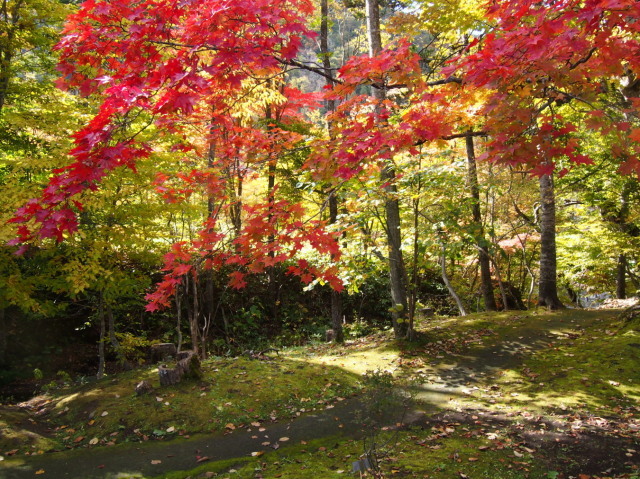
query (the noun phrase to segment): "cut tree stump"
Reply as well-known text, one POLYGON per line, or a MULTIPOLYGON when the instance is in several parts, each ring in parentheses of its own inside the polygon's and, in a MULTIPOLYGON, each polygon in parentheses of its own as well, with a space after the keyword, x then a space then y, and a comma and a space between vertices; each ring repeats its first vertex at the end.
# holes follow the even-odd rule
POLYGON ((183 351, 177 354, 177 363, 175 368, 170 368, 164 364, 158 368, 160 383, 161 386, 167 386, 179 383, 183 378, 190 379, 200 379, 202 375, 201 367, 199 357, 192 351, 183 351))

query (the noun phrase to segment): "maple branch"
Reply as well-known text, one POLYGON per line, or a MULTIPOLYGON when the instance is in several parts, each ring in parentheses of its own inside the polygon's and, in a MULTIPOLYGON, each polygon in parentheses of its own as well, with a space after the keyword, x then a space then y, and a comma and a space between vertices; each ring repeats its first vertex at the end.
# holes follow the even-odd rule
MULTIPOLYGON (((279 58, 276 59, 284 65, 291 66, 309 71, 317 74, 328 80, 329 80, 337 84, 343 84, 343 81, 327 73, 324 68, 316 67, 294 60, 286 60, 279 58)), ((444 79, 427 82, 425 86, 437 86, 452 83, 462 84, 462 78, 451 76, 444 79)), ((379 83, 371 82, 369 83, 373 88, 387 90, 407 87, 407 84, 398 84, 384 85, 379 83)))
POLYGON ((534 219, 522 211, 517 204, 517 203, 514 198, 513 200, 513 204, 516 214, 524 220, 526 224, 535 228, 537 225, 534 219))
POLYGON ((550 90, 562 95, 570 99, 573 99, 585 104, 592 108, 594 110, 598 110, 598 108, 590 102, 576 95, 561 90, 555 87, 550 87, 550 90))
POLYGON ((343 84, 343 81, 339 80, 333 76, 325 72, 324 68, 315 67, 298 61, 293 59, 289 60, 285 60, 281 58, 276 58, 281 64, 291 66, 309 71, 310 71, 319 75, 326 79, 339 84, 343 84))
MULTIPOLYGON (((488 132, 482 130, 480 131, 470 131, 462 133, 459 133, 443 136, 439 139, 444 140, 450 140, 462 138, 473 137, 485 137, 490 136, 488 132)), ((419 140, 412 145, 415 146, 419 146, 425 144, 428 140, 419 140)))
POLYGON ((597 47, 592 47, 585 57, 584 57, 577 61, 573 64, 569 63, 569 69, 572 70, 576 68, 581 64, 585 63, 590 60, 590 59, 597 49, 597 47))
POLYGON ((463 82, 462 78, 450 76, 444 79, 432 81, 425 84, 428 86, 436 86, 443 85, 451 83, 455 83, 462 84, 463 82))
POLYGON ((475 132, 471 131, 462 133, 455 134, 444 136, 441 138, 444 140, 450 140, 462 138, 473 137, 483 136, 484 137, 488 136, 488 132, 482 130, 475 132))

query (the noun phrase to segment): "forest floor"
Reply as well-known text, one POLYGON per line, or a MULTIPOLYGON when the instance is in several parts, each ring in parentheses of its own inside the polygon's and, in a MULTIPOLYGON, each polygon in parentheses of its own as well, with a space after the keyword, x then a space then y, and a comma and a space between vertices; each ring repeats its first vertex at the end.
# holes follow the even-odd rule
POLYGON ((0 406, 0 479, 35 477, 70 478, 333 478, 353 476, 353 468, 375 466, 378 477, 499 478, 640 478, 640 335, 637 321, 625 322, 617 310, 566 310, 552 313, 539 311, 480 314, 459 318, 434 318, 419 325, 419 341, 411 344, 397 343, 386 332, 348 342, 344 347, 322 344, 284 351, 267 359, 213 359, 205 363, 204 381, 152 392, 151 396, 139 397, 132 393, 135 382, 153 376, 153 369, 134 371, 95 383, 51 393, 18 406, 0 406))

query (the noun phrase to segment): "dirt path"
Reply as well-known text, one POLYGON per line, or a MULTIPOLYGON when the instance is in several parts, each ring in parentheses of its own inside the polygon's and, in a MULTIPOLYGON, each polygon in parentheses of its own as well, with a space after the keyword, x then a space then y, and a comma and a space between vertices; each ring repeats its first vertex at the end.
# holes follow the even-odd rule
MULTIPOLYGON (((198 465, 198 459, 207 458, 212 461, 244 457, 265 448, 261 443, 267 441, 274 443, 283 437, 289 438, 288 442, 280 442, 280 446, 326 437, 348 435, 359 429, 354 423, 355 412, 359 406, 356 398, 341 402, 334 408, 301 417, 288 423, 282 422, 267 426, 265 431, 235 431, 231 434, 205 435, 192 438, 119 445, 100 449, 85 449, 21 458, 22 464, 9 466, 0 462, 0 479, 18 479, 40 477, 79 479, 141 477, 151 477, 171 471, 192 469, 198 465)), ((453 397, 469 393, 469 389, 501 369, 517 367, 530 351, 547 347, 555 333, 593 326, 601 314, 596 313, 585 315, 583 311, 580 323, 559 317, 541 320, 531 317, 525 324, 521 323, 501 338, 497 344, 480 348, 450 364, 435 364, 426 371, 426 379, 417 396, 421 409, 433 414, 446 408, 453 397)), ((409 422, 419 417, 420 411, 416 409, 410 417, 409 422)))

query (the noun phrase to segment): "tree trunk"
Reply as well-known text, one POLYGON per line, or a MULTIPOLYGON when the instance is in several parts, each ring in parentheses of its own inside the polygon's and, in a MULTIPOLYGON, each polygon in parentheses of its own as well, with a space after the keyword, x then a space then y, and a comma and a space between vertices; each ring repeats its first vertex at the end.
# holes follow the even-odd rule
POLYGON ((104 307, 104 297, 101 291, 99 295, 98 312, 98 316, 100 323, 100 332, 98 348, 99 360, 98 370, 96 375, 97 379, 101 379, 104 375, 105 371, 105 352, 106 330, 106 325, 104 307))
POLYGON ((113 349, 119 356, 121 352, 121 347, 119 342, 116 336, 115 329, 115 320, 113 312, 111 305, 106 305, 106 312, 108 320, 108 327, 109 341, 113 349))
POLYGON ((538 306, 543 306, 553 310, 564 308, 564 306, 558 297, 557 288, 556 238, 556 215, 553 176, 551 174, 541 176, 539 180, 541 200, 540 215, 540 231, 541 237, 539 291, 538 302, 538 306))
POLYGON ((181 352, 182 343, 183 339, 181 326, 182 320, 182 301, 181 288, 178 284, 176 291, 175 299, 176 309, 176 322, 177 344, 177 352, 181 352))
MULTIPOLYGON (((401 248, 400 209, 399 201, 396 196, 397 190, 395 184, 396 173, 393 165, 390 160, 384 167, 381 174, 381 180, 384 186, 385 197, 386 228, 389 259, 390 288, 393 305, 393 311, 392 316, 395 338, 404 338, 409 336, 407 315, 408 311, 407 288, 407 277, 401 248)), ((367 33, 369 46, 369 55, 374 56, 382 50, 382 44, 380 32, 380 24, 379 5, 376 0, 366 0, 367 33)), ((385 91, 380 88, 373 88, 373 95, 380 102, 385 99, 385 91)))
MULTIPOLYGON (((338 291, 331 289, 331 307, 332 329, 334 332, 333 341, 337 343, 344 343, 344 336, 342 324, 343 312, 342 294, 338 291)), ((330 223, 334 225, 337 221, 338 207, 336 196, 336 191, 330 193, 329 203, 330 215, 330 223)))
POLYGON ((8 340, 8 333, 9 327, 8 322, 6 318, 6 308, 0 306, 0 367, 4 366, 6 362, 6 355, 8 340))
POLYGON ((444 244, 442 244, 441 265, 441 276, 451 296, 454 300, 459 310, 461 316, 466 316, 467 314, 466 310, 460 298, 453 287, 450 281, 446 271, 446 250, 444 244))
MULTIPOLYGON (((334 83, 332 77, 330 54, 328 40, 329 35, 328 20, 329 13, 328 0, 321 0, 321 7, 320 49, 323 63, 323 69, 326 74, 326 86, 330 89, 334 87, 334 83)), ((343 343, 344 339, 343 326, 342 328, 343 308, 342 297, 341 293, 332 289, 331 292, 331 312, 333 336, 333 341, 337 343, 343 343)), ((329 202, 330 224, 334 224, 337 222, 338 210, 337 190, 329 192, 329 202)), ((328 114, 336 110, 335 100, 331 99, 326 99, 326 106, 328 114)), ((329 136, 333 137, 332 124, 328 123, 329 136)))
POLYGON ((618 258, 617 268, 616 285, 616 295, 618 299, 626 299, 626 276, 627 262, 625 254, 620 254, 618 258))
POLYGON ((472 201, 472 214, 475 232, 475 237, 477 248, 479 252, 479 259, 481 282, 481 291, 485 308, 487 311, 496 311, 497 307, 495 299, 491 276, 490 259, 487 248, 487 244, 484 234, 480 205, 480 195, 475 154, 473 137, 469 135, 465 137, 466 142, 467 162, 467 178, 472 201))
POLYGON ((197 280, 194 276, 190 277, 192 287, 193 305, 189 314, 190 337, 191 341, 192 350, 198 355, 200 350, 199 345, 199 327, 198 323, 199 315, 199 308, 197 280))

